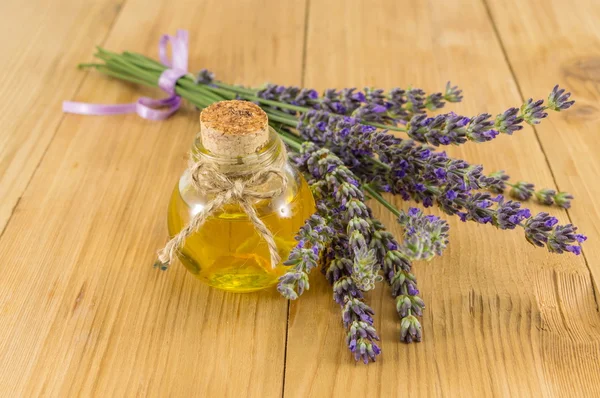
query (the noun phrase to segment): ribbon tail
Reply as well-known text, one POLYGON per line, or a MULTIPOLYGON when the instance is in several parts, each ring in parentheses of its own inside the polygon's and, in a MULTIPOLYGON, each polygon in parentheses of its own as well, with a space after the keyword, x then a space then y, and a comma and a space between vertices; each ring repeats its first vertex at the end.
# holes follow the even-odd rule
POLYGON ((63 112, 84 115, 113 115, 135 113, 136 109, 137 103, 121 104, 95 104, 79 102, 65 101, 63 103, 63 112))
POLYGON ((178 110, 181 104, 181 98, 177 96, 174 96, 159 100, 146 97, 141 97, 135 104, 135 112, 142 118, 150 120, 164 120, 168 118, 178 110), (167 107, 167 109, 162 110, 154 108, 160 106, 167 107))

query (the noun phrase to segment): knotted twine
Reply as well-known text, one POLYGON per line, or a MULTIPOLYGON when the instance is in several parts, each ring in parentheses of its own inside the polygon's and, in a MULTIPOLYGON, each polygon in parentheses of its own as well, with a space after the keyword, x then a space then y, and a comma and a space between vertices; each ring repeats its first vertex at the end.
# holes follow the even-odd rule
POLYGON ((199 155, 197 161, 190 160, 188 171, 191 177, 191 183, 196 191, 215 196, 199 212, 192 217, 189 223, 158 252, 158 260, 155 265, 165 270, 173 260, 176 254, 184 245, 188 237, 199 230, 209 217, 225 205, 231 203, 237 203, 247 215, 261 238, 265 240, 269 249, 271 265, 273 269, 278 265, 281 259, 279 255, 273 234, 259 217, 253 205, 254 201, 274 198, 280 195, 285 191, 288 181, 284 171, 285 161, 287 157, 285 148, 282 144, 278 160, 271 166, 257 170, 250 170, 223 172, 216 163, 199 155), (273 176, 281 180, 277 188, 267 190, 259 189, 264 184, 273 176))

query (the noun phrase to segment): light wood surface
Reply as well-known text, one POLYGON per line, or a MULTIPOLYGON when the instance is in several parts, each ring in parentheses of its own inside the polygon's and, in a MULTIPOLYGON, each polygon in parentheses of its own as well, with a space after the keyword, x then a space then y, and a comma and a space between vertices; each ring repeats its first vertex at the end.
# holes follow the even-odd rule
MULTIPOLYGON (((595 200, 600 193, 598 76, 600 8, 595 0, 578 0, 576 5, 557 1, 456 0, 440 2, 344 0, 273 1, 75 0, 22 2, 11 0, 0 3, 0 53, 4 62, 0 68, 0 232, 0 396, 175 396, 180 397, 479 396, 600 396, 600 320, 594 287, 600 276, 600 210, 595 200), (162 96, 157 92, 75 70, 76 62, 90 60, 94 44, 156 56, 158 36, 181 28, 190 30, 190 68, 209 68, 225 81, 254 85, 269 81, 317 88, 412 85, 439 91, 448 79, 464 88, 465 101, 451 108, 461 113, 498 112, 521 103, 523 96, 544 97, 556 82, 570 88, 579 104, 569 112, 554 115, 540 127, 497 138, 493 143, 452 148, 449 153, 483 165, 489 171, 504 169, 513 176, 574 193, 576 198, 570 211, 551 210, 563 222, 574 221, 589 237, 582 257, 559 256, 528 246, 520 231, 505 232, 451 220, 451 245, 443 257, 414 267, 426 305, 423 343, 407 345, 398 342, 399 324, 388 288, 380 288, 368 298, 374 309, 384 352, 375 365, 355 364, 345 346, 339 309, 321 275, 312 275, 311 290, 290 305, 273 291, 238 296, 205 287, 178 266, 163 274, 150 267, 157 248, 166 240, 165 211, 171 189, 185 165, 185 155, 198 128, 197 112, 187 106, 166 122, 149 122, 134 116, 90 117, 60 114, 62 99, 110 103, 134 101, 139 95, 162 96)), ((374 212, 394 232, 400 232, 393 218, 377 205, 374 212)))
POLYGON ((121 8, 123 0, 102 0, 85 2, 74 0, 37 0, 24 2, 18 1, 3 1, 0 5, 1 24, 0 85, 3 98, 0 102, 0 208, 0 233, 4 229, 19 199, 25 190, 45 151, 64 118, 59 99, 75 95, 87 74, 77 70, 73 65, 91 58, 90 50, 93 46, 104 43, 121 8))

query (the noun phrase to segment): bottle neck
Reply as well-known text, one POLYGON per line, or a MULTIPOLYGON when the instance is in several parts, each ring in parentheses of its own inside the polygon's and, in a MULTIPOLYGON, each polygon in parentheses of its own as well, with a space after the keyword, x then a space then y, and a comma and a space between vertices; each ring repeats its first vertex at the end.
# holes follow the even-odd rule
POLYGON ((271 128, 269 128, 269 139, 265 146, 254 153, 241 156, 229 156, 220 154, 216 154, 207 149, 203 144, 201 134, 198 134, 193 144, 191 152, 193 161, 204 161, 209 162, 217 166, 220 171, 225 174, 253 174, 262 169, 270 167, 274 167, 283 168, 287 161, 287 153, 283 142, 277 133, 271 128))

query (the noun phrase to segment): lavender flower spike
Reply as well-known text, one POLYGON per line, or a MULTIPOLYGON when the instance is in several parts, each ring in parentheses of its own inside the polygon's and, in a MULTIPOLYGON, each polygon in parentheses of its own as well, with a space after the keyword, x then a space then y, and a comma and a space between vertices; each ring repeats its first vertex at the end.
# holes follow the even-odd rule
MULTIPOLYGON (((305 228, 299 235, 300 241, 314 241, 316 237, 323 241, 320 256, 326 278, 333 287, 333 298, 341 306, 343 323, 347 331, 346 343, 356 359, 365 362, 374 361, 381 351, 375 341, 379 339, 373 326, 373 311, 363 300, 363 291, 370 290, 381 277, 378 275, 380 267, 372 242, 375 231, 370 209, 364 203, 365 197, 359 187, 358 178, 344 165, 342 161, 327 149, 318 147, 312 143, 304 143, 300 149, 300 154, 296 159, 300 168, 313 178, 308 181, 317 201, 318 223, 318 227, 305 228), (326 243, 324 237, 331 238, 326 243)), ((291 256, 290 261, 295 264, 294 268, 281 278, 279 288, 283 295, 296 293, 295 287, 296 273, 303 272, 305 268, 312 268, 314 259, 309 253, 306 260, 303 258, 299 261, 291 256)), ((303 257, 305 246, 297 247, 298 257, 303 257)))
POLYGON ((404 227, 404 241, 401 246, 400 250, 413 261, 418 260, 429 260, 436 255, 441 255, 448 243, 448 233, 449 227, 446 221, 434 215, 424 215, 420 209, 416 208, 411 208, 406 212, 402 211, 398 219, 399 223, 404 227))
POLYGON ((544 188, 534 192, 534 185, 526 182, 520 181, 515 184, 509 182, 510 177, 502 170, 481 177, 479 182, 481 187, 497 194, 502 194, 506 190, 507 186, 511 187, 510 195, 514 198, 522 201, 527 200, 534 195, 540 204, 550 205, 555 204, 560 207, 568 209, 571 205, 571 200, 575 198, 567 192, 556 192, 554 189, 544 188))
POLYGON ((301 228, 297 236, 298 244, 292 250, 288 259, 283 264, 294 267, 279 278, 278 291, 287 299, 294 300, 298 298, 304 291, 309 289, 308 275, 312 269, 316 267, 321 252, 329 240, 332 233, 331 229, 320 215, 314 213, 301 228))
POLYGON ((546 246, 550 252, 557 253, 571 252, 577 255, 581 254, 581 247, 575 243, 582 243, 588 238, 584 235, 576 233, 577 227, 569 224, 563 226, 559 225, 555 227, 558 222, 556 218, 551 216, 547 213, 538 213, 535 217, 529 218, 525 224, 525 232, 527 240, 532 244, 538 246, 546 246))

